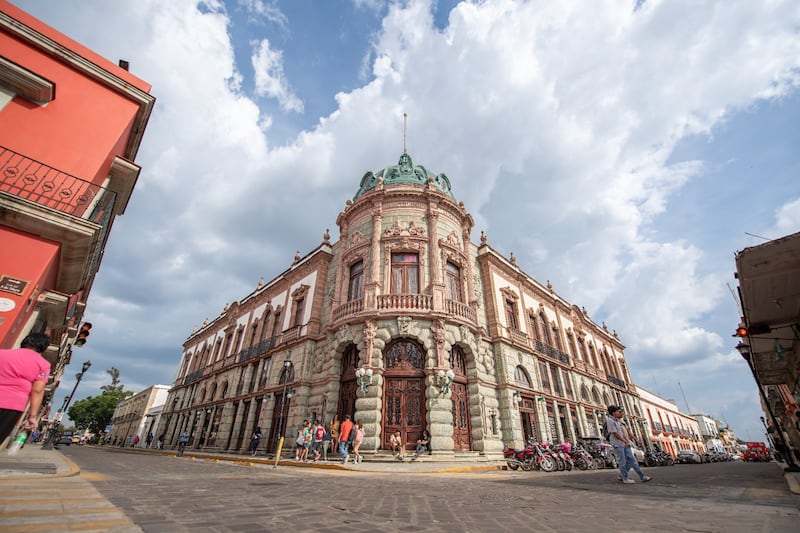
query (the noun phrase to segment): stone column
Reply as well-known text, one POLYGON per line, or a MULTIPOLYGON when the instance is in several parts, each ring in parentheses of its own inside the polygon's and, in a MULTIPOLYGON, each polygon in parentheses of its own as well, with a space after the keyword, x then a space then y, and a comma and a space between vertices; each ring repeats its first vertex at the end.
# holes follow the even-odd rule
POLYGON ((442 397, 439 394, 439 389, 433 385, 436 379, 435 370, 427 378, 428 385, 426 389, 428 415, 430 423, 431 445, 432 455, 452 455, 454 446, 453 435, 453 427, 452 402, 449 393, 442 397))
POLYGON ((381 240, 382 222, 382 216, 381 209, 377 208, 372 212, 373 228, 372 238, 370 248, 369 273, 369 279, 364 285, 364 309, 375 309, 377 306, 377 297, 380 285, 381 240))

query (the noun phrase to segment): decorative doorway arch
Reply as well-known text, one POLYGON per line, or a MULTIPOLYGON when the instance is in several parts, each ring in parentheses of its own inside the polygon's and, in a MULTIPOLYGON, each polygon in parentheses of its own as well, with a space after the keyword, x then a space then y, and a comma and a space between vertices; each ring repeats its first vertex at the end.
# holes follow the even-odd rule
POLYGON ((384 351, 385 385, 383 413, 382 447, 390 448, 390 436, 399 430, 406 448, 413 449, 415 443, 427 426, 425 406, 425 349, 418 343, 409 339, 399 339, 390 343, 384 351))
POLYGON ((472 450, 471 433, 471 425, 469 405, 469 397, 467 385, 467 372, 465 355, 462 349, 457 345, 452 347, 449 358, 450 367, 454 373, 454 378, 450 388, 452 405, 454 450, 472 450))

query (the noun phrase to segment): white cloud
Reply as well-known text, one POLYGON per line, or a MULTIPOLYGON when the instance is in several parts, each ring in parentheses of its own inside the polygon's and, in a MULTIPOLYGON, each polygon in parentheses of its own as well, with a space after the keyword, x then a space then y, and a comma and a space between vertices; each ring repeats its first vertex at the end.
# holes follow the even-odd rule
MULTIPOLYGON (((108 18, 98 3, 60 12, 51 22, 102 54, 130 58, 133 72, 151 83, 158 100, 137 161, 144 168, 128 211, 115 225, 88 315, 125 317, 109 321, 124 337, 157 324, 165 333, 149 345, 123 349, 176 357, 191 328, 254 288, 259 277, 270 279, 289 266, 295 250, 308 251, 318 244, 326 227, 336 239, 335 216, 356 190, 362 173, 395 163, 402 150, 402 112, 409 112, 408 147, 414 162, 450 176, 454 194, 476 218, 474 241, 485 228, 491 245, 504 254, 514 251, 522 268, 542 281, 551 279, 557 291, 621 334, 634 374, 658 369, 665 377, 691 367, 695 381, 682 383, 708 392, 701 379, 717 380, 716 390, 724 392, 732 374, 748 383, 750 378, 708 316, 718 314, 727 321, 726 287, 734 265, 714 259, 705 243, 665 235, 660 223, 672 217, 682 191, 709 171, 705 160, 671 162, 675 145, 689 136, 711 135, 722 120, 761 101, 797 92, 800 61, 799 14, 793 1, 762 3, 647 1, 635 13, 630 2, 492 1, 457 4, 444 31, 434 29, 429 0, 390 5, 370 51, 356 50, 354 56, 371 58, 371 78, 354 90, 335 94, 337 110, 294 138, 268 142, 279 121, 241 91, 243 67, 236 63, 228 14, 223 4, 148 0, 121 4, 115 17, 108 18), (117 304, 128 299, 134 307, 128 311, 117 304)), ((279 41, 266 32, 251 41, 256 93, 277 100, 284 111, 303 112, 304 106, 286 79, 279 41)), ((798 230, 800 199, 775 206, 777 234, 798 230)), ((283 24, 277 4, 249 1, 241 5, 283 24)), ((697 205, 697 224, 710 226, 715 214, 697 205)))
POLYGON ((261 41, 252 43, 253 49, 252 62, 255 73, 255 84, 256 94, 277 99, 283 109, 288 111, 303 112, 303 102, 293 94, 289 87, 283 71, 282 52, 271 49, 268 39, 262 39, 261 41))

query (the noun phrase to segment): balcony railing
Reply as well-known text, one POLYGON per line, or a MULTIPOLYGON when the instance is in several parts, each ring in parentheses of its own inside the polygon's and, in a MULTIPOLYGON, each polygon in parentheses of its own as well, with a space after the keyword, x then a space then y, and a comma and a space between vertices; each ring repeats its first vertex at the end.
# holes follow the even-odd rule
POLYGON ((522 344, 528 344, 528 337, 526 333, 513 327, 508 328, 509 335, 512 341, 522 344))
POLYGON ((546 356, 559 361, 566 364, 570 364, 570 358, 568 354, 537 339, 533 340, 535 349, 546 356))
POLYGON ((203 376, 204 370, 198 370, 186 376, 183 381, 183 385, 185 385, 189 384, 198 380, 203 376))
POLYGON ((615 376, 611 375, 607 375, 607 380, 611 383, 620 387, 627 390, 627 386, 625 382, 615 376))
POLYGON ((392 310, 416 310, 423 311, 432 310, 432 300, 431 296, 422 294, 390 294, 386 295, 379 295, 377 298, 377 308, 379 311, 392 310))
POLYGON ((364 299, 356 299, 344 303, 334 309, 333 314, 333 320, 336 321, 344 317, 361 312, 364 307, 364 299))
POLYGON ((51 167, 6 148, 0 146, 0 190, 10 194, 64 213, 83 218, 87 210, 98 195, 108 191, 97 185, 51 167))
POLYGON ((447 313, 463 318, 472 322, 476 322, 476 314, 473 308, 461 302, 454 300, 449 300, 445 300, 445 309, 447 313))
POLYGON ((244 362, 259 356, 262 354, 267 352, 275 346, 277 338, 273 336, 258 343, 244 349, 240 351, 237 361, 238 363, 244 362))

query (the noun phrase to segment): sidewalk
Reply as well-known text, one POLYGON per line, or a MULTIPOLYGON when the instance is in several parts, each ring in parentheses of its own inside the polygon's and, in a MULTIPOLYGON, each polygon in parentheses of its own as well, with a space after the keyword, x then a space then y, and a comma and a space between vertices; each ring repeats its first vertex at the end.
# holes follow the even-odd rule
POLYGON ((0 511, 3 532, 40 532, 53 531, 114 532, 125 533, 142 531, 120 509, 113 505, 88 482, 80 477, 80 468, 57 450, 42 450, 40 445, 28 444, 13 457, 4 450, 0 451, 0 511))

